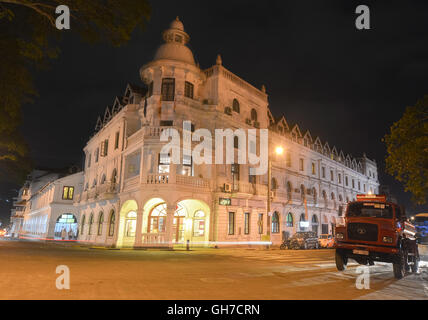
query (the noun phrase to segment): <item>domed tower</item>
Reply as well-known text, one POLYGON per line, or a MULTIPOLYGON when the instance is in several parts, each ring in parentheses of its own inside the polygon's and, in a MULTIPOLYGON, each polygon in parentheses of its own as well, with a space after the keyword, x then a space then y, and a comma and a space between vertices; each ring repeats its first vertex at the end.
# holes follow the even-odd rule
POLYGON ((192 51, 186 45, 190 39, 189 35, 185 32, 183 24, 178 17, 170 24, 170 27, 162 33, 162 37, 164 42, 156 51, 153 61, 143 66, 140 70, 140 75, 142 80, 148 87, 148 97, 146 105, 144 109, 144 122, 152 125, 156 125, 175 122, 177 118, 183 118, 183 116, 177 116, 185 111, 185 103, 189 103, 189 99, 193 101, 198 99, 198 91, 203 79, 203 74, 195 62, 192 51))

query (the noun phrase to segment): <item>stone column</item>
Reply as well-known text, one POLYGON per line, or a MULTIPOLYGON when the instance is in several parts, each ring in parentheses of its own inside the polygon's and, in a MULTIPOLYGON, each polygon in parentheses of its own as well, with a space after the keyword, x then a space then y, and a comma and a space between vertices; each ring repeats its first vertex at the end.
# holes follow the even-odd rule
POLYGON ((165 240, 167 243, 167 247, 171 249, 173 248, 173 222, 175 210, 175 205, 173 204, 167 204, 167 208, 166 227, 166 235, 165 240))
POLYGON ((144 210, 143 208, 139 208, 137 211, 137 215, 136 230, 135 238, 134 247, 141 247, 142 245, 142 225, 144 210))

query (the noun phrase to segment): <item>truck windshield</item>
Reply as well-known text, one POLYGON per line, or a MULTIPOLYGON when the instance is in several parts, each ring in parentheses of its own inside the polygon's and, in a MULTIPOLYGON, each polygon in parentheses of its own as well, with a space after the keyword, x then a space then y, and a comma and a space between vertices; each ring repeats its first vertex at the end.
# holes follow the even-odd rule
POLYGON ((356 202, 349 204, 347 215, 349 217, 363 217, 380 218, 393 219, 393 213, 392 208, 389 204, 379 203, 356 202))

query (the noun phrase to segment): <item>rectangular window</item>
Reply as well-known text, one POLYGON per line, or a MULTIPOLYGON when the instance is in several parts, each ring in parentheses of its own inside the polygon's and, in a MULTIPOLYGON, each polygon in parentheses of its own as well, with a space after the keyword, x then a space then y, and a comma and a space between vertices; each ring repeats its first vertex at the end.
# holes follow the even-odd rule
POLYGON ((322 178, 325 178, 325 167, 322 167, 322 178))
POLYGON ((182 170, 181 174, 187 176, 193 176, 193 160, 191 155, 183 155, 183 159, 182 170))
POLYGON ((73 200, 74 192, 74 187, 66 186, 62 188, 64 189, 63 190, 62 199, 65 200, 73 200))
POLYGON ((361 185, 359 180, 358 183, 358 190, 361 190, 361 185))
POLYGON ((345 185, 348 186, 348 178, 346 175, 345 180, 345 185))
POLYGON ((363 187, 363 191, 366 192, 366 185, 364 183, 363 187))
POLYGON ((246 212, 248 213, 244 213, 244 234, 248 235, 250 232, 250 213, 246 212))
POLYGON ((165 154, 161 153, 159 155, 158 173, 162 174, 171 172, 170 171, 170 165, 171 159, 169 154, 165 154))
POLYGON ((341 179, 341 175, 339 172, 338 177, 338 183, 341 184, 342 183, 341 179))
POLYGON ((153 81, 151 81, 148 86, 148 97, 151 97, 153 94, 153 81))
POLYGON ((304 171, 304 159, 300 158, 299 161, 299 167, 300 171, 304 171))
POLYGON ((291 167, 291 154, 289 151, 286 156, 286 165, 287 167, 291 167))
POLYGON ((353 178, 352 181, 352 188, 355 188, 355 182, 353 178))
POLYGON ((115 149, 118 149, 119 147, 119 143, 120 133, 118 130, 115 135, 115 149))
POLYGON ((263 215, 261 212, 258 216, 258 232, 259 234, 263 234, 263 215))
POLYGON ((240 190, 239 189, 239 164, 231 164, 232 182, 232 187, 234 191, 240 190))
POLYGON ((334 174, 333 170, 330 170, 331 181, 334 181, 334 174))
POLYGON ((194 95, 194 85, 191 83, 187 81, 185 83, 185 97, 187 97, 193 99, 194 95))
POLYGON ((249 183, 255 184, 256 182, 256 176, 254 175, 249 174, 249 183))
POLYGON ((97 148, 95 154, 95 162, 98 163, 99 157, 99 148, 97 148))
POLYGON ((108 139, 104 140, 101 144, 101 157, 104 157, 108 155, 108 139))
POLYGON ((165 78, 163 79, 162 80, 162 87, 161 89, 162 101, 174 101, 175 93, 175 79, 173 78, 165 78))
POLYGON ((235 213, 233 212, 229 212, 229 217, 228 234, 230 235, 234 235, 235 231, 235 213))
POLYGON ((315 163, 312 163, 312 174, 315 175, 316 173, 315 163))
POLYGON ((88 169, 91 165, 91 153, 88 154, 88 160, 87 167, 88 169))

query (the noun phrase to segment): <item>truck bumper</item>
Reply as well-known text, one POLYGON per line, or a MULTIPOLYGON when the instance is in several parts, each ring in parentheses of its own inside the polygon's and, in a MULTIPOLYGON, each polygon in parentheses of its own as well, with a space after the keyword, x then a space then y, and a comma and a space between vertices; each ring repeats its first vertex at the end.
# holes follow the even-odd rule
POLYGON ((393 262, 397 255, 399 251, 397 247, 378 246, 362 244, 338 242, 336 245, 336 250, 341 254, 349 258, 358 259, 365 258, 369 259, 373 261, 388 262, 393 262), (354 250, 368 251, 369 255, 365 255, 354 253, 354 250))

